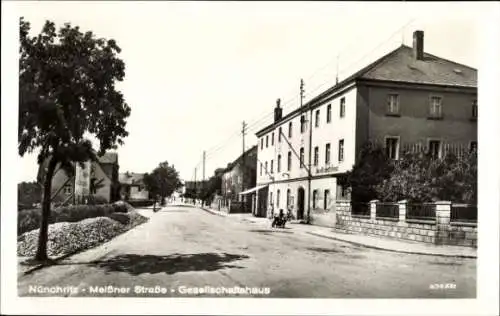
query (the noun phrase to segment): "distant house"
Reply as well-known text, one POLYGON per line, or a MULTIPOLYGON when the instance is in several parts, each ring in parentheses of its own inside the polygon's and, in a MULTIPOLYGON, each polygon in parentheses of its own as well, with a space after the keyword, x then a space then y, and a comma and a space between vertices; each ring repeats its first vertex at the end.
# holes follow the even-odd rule
MULTIPOLYGON (((81 202, 89 196, 99 197, 102 201, 111 202, 118 200, 119 196, 119 187, 118 176, 119 170, 118 157, 117 153, 106 153, 102 156, 98 157, 98 161, 94 162, 86 161, 82 166, 78 163, 73 163, 74 169, 70 175, 58 165, 56 167, 52 181, 52 201, 58 203, 65 203, 76 204, 81 202)), ((37 178, 39 183, 43 183, 48 165, 49 159, 46 159, 39 167, 37 178)))
MULTIPOLYGON (((234 161, 228 165, 222 174, 221 192, 223 200, 223 207, 228 205, 230 201, 236 201, 243 202, 243 195, 239 194, 248 189, 255 187, 256 183, 257 146, 254 146, 248 150, 234 161)), ((248 200, 248 208, 250 211, 250 200, 248 200)))
POLYGON ((146 188, 144 182, 144 173, 137 173, 128 172, 124 173, 120 173, 119 177, 120 189, 120 195, 121 199, 126 200, 143 200, 149 198, 149 192, 146 188))

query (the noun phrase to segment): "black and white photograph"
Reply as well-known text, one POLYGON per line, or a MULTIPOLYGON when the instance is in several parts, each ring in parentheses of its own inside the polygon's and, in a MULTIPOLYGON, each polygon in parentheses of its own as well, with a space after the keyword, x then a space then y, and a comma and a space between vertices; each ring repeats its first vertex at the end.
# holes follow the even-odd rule
POLYGON ((192 314, 498 315, 499 142, 498 100, 499 80, 500 6, 493 2, 312 2, 108 1, 3 1, 2 10, 2 314, 106 313, 192 314))

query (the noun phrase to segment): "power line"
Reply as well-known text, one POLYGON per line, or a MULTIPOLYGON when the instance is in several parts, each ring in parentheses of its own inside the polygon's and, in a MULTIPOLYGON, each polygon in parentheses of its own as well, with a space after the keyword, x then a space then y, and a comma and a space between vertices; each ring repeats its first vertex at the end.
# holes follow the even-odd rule
MULTIPOLYGON (((345 67, 344 66, 340 72, 338 70, 338 59, 340 54, 344 53, 348 46, 343 49, 336 55, 337 63, 336 80, 338 80, 339 73, 343 73, 356 64, 363 60, 389 41, 403 29, 403 30, 410 24, 416 20, 415 18, 404 24, 388 38, 380 43, 373 49, 369 53, 364 55, 359 59, 345 67)), ((207 151, 209 159, 213 158, 216 154, 221 152, 221 150, 227 149, 227 145, 233 141, 240 133, 240 131, 236 131, 225 140, 207 151)), ((253 120, 248 124, 246 126, 248 133, 260 129, 259 125, 273 115, 273 112, 267 112, 266 114, 253 120)), ((284 102, 282 108, 284 110, 291 106, 293 101, 302 94, 302 88, 299 93, 295 93, 291 98, 284 102)), ((331 64, 331 60, 330 62, 319 68, 311 75, 306 79, 310 79, 331 64)), ((312 89, 309 94, 313 94, 330 82, 327 81, 312 89)))

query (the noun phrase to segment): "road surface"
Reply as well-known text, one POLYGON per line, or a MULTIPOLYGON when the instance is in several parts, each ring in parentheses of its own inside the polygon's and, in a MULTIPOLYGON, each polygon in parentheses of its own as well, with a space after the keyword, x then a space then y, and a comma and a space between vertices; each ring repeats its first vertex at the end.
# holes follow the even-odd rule
POLYGON ((236 291, 249 291, 242 296, 293 298, 470 298, 476 297, 476 260, 389 252, 355 246, 350 244, 314 236, 294 230, 292 226, 286 229, 273 229, 261 223, 252 223, 214 215, 197 207, 167 207, 151 216, 150 221, 98 247, 76 255, 57 264, 19 277, 18 292, 20 296, 123 296, 194 297, 198 295, 214 297, 235 295, 236 291))

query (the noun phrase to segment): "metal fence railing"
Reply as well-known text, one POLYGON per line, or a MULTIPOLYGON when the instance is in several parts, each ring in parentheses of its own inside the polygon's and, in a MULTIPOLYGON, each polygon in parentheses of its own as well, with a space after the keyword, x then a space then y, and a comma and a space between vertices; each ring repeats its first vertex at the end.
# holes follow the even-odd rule
POLYGON ((394 203, 377 203, 376 206, 376 218, 399 218, 399 205, 394 203))
POLYGON ((354 215, 370 216, 370 203, 363 203, 351 202, 351 214, 354 215))
POLYGON ((452 204, 451 209, 450 221, 453 222, 466 222, 477 223, 477 215, 478 211, 477 209, 477 205, 463 204, 452 204))
POLYGON ((425 203, 421 204, 407 204, 406 213, 406 219, 427 220, 435 220, 436 218, 436 208, 435 204, 431 203, 425 203))

